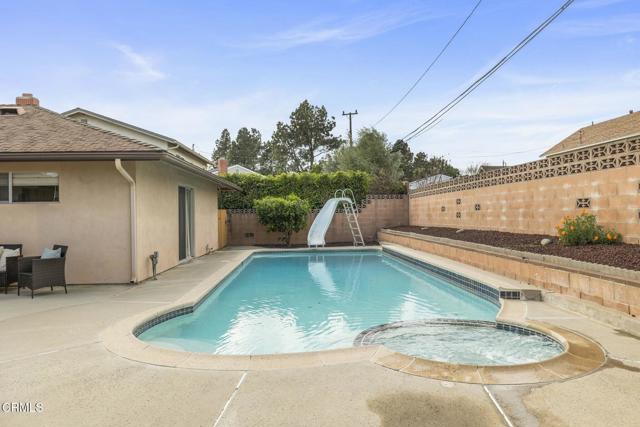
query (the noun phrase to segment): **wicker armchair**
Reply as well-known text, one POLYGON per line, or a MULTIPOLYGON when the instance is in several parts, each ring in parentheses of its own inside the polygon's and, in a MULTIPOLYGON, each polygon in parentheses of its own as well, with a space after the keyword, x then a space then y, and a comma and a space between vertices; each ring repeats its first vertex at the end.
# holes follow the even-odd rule
POLYGON ((53 249, 61 249, 61 258, 42 259, 39 257, 20 257, 18 264, 18 295, 20 295, 20 288, 26 287, 31 289, 31 299, 34 295, 34 290, 46 287, 50 287, 52 292, 54 286, 64 286, 66 295, 67 291, 65 273, 65 267, 66 255, 68 247, 60 245, 54 245, 53 249))
MULTIPOLYGON (((7 294, 8 288, 10 284, 18 281, 18 262, 19 256, 17 257, 8 257, 6 260, 6 271, 0 272, 0 286, 4 286, 4 293, 7 294)), ((22 254, 22 244, 0 244, 3 247, 7 249, 20 249, 20 253, 22 254)))

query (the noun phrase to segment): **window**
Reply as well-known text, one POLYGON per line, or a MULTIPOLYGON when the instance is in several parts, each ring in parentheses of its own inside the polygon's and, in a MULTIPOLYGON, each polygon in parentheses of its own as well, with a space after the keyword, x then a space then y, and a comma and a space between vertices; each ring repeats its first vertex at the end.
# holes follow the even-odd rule
POLYGON ((0 173, 0 203, 3 202, 9 202, 9 174, 7 173, 0 173))
POLYGON ((55 202, 59 201, 59 177, 57 173, 51 172, 22 172, 18 173, 0 173, 0 202, 10 203, 31 202, 55 202))

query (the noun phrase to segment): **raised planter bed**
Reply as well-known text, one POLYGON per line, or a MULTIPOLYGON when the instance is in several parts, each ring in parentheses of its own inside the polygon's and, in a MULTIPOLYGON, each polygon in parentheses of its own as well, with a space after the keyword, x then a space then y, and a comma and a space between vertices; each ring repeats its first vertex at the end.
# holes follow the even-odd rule
POLYGON ((383 229, 378 232, 379 242, 393 243, 452 259, 488 271, 521 281, 540 288, 599 304, 634 317, 640 316, 640 271, 576 260, 569 258, 524 251, 445 237, 439 237, 421 233, 388 229, 383 229))
POLYGON ((504 232, 483 230, 465 230, 458 233, 456 228, 436 227, 402 226, 389 228, 393 230, 480 244, 519 251, 567 258, 575 260, 621 268, 631 270, 640 271, 640 245, 627 244, 623 243, 612 245, 565 246, 559 243, 557 238, 553 236, 533 234, 520 234, 504 232), (540 244, 541 240, 547 238, 553 242, 545 247, 540 244))

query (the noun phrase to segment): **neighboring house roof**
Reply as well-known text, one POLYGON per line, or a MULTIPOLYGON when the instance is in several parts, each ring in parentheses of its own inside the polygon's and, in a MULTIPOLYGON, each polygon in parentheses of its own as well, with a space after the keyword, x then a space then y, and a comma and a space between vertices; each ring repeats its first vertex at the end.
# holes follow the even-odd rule
POLYGON ((435 174, 437 175, 429 176, 419 180, 413 181, 409 183, 409 190, 413 190, 424 187, 429 185, 434 184, 445 182, 453 179, 452 177, 444 174, 435 174))
MULTIPOLYGON (((227 172, 229 174, 233 173, 246 174, 255 174, 260 175, 259 173, 241 165, 236 164, 228 167, 227 172)), ((213 173, 218 174, 218 170, 214 170, 213 173)))
POLYGON ((209 164, 212 162, 209 159, 201 155, 175 139, 137 126, 97 113, 78 107, 60 114, 64 116, 72 118, 83 115, 96 118, 133 131, 138 132, 163 141, 168 144, 172 144, 189 155, 197 158, 205 164, 209 164))
POLYGON ((241 190, 238 186, 165 150, 151 144, 144 143, 128 137, 70 119, 50 110, 37 106, 0 105, 0 161, 41 161, 86 160, 108 160, 118 158, 124 160, 162 160, 214 182, 223 188, 241 190))
POLYGON ((570 151, 575 149, 637 134, 640 134, 640 112, 630 112, 629 114, 581 128, 567 137, 557 144, 552 147, 541 155, 546 157, 566 151, 570 151))
POLYGON ((481 165, 478 169, 478 173, 481 173, 489 171, 501 169, 507 166, 499 165, 498 166, 492 165, 481 165))

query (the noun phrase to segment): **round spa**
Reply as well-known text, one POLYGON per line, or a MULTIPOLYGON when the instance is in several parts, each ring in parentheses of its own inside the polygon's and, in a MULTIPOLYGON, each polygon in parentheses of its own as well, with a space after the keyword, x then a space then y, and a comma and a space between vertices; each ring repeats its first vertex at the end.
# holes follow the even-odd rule
POLYGON ((377 326, 364 331, 354 340, 354 345, 382 345, 393 351, 418 358, 457 364, 491 366, 524 364, 544 361, 562 354, 565 350, 562 344, 549 336, 534 330, 518 326, 487 321, 473 321, 442 319, 420 321, 402 321, 377 326))

